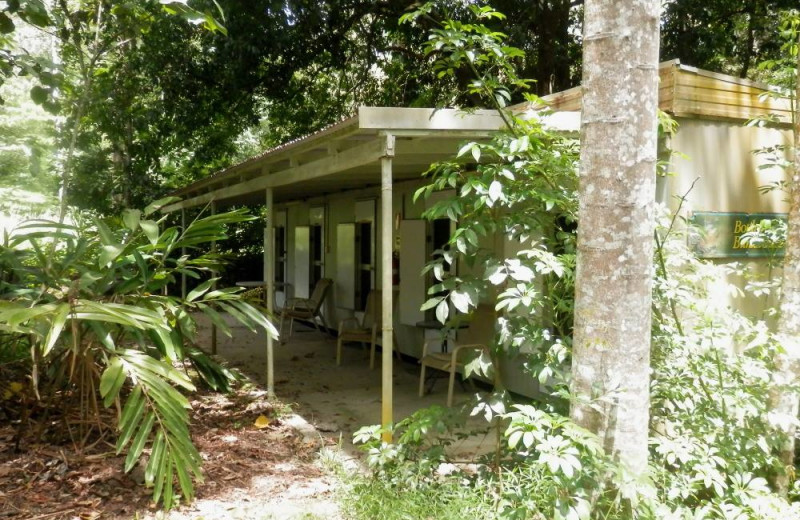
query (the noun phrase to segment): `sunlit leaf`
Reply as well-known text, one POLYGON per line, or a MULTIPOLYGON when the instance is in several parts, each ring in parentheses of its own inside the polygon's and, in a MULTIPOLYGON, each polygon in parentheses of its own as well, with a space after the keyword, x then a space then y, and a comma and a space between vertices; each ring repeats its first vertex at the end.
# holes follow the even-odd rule
POLYGON ((128 229, 132 231, 137 230, 141 217, 142 212, 137 209, 127 209, 122 212, 123 221, 128 229))
POLYGON ((155 221, 149 220, 142 220, 138 223, 152 245, 156 245, 158 243, 159 233, 159 229, 158 225, 155 221))
POLYGON ((254 425, 255 427, 259 429, 263 429, 269 427, 271 423, 270 419, 263 415, 259 415, 257 419, 255 420, 254 425))

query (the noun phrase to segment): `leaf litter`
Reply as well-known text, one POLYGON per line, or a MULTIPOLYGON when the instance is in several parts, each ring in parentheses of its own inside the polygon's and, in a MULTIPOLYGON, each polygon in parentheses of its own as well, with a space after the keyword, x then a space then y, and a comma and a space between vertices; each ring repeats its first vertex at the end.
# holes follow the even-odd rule
MULTIPOLYGON (((151 502, 151 490, 141 485, 144 479, 143 465, 136 467, 129 473, 123 473, 124 455, 116 456, 112 439, 97 439, 78 451, 66 434, 45 436, 45 442, 20 441, 19 451, 15 450, 17 428, 9 420, 0 421, 0 520, 40 520, 151 519, 188 520, 241 519, 340 518, 334 497, 337 481, 317 463, 320 444, 334 444, 320 437, 311 440, 283 420, 288 408, 250 384, 228 394, 199 391, 192 399, 192 438, 203 459, 204 482, 197 485, 197 500, 189 506, 183 505, 163 516, 151 502)), ((62 430, 63 419, 53 416, 48 418, 52 431, 62 430)))

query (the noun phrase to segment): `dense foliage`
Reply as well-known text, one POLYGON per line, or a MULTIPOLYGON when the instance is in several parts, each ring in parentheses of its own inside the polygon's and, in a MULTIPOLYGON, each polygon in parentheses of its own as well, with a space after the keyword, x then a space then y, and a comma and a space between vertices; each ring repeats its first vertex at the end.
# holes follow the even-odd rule
POLYGON ((153 218, 164 200, 143 210, 126 210, 120 218, 107 220, 77 215, 74 225, 42 220, 26 221, 6 235, 0 247, 0 359, 17 360, 27 366, 29 385, 21 395, 28 396, 19 409, 17 441, 46 433, 27 431, 29 417, 46 417, 54 410, 75 410, 78 418, 65 414, 60 421, 78 445, 109 434, 116 439, 117 452, 126 451, 125 472, 135 467, 147 446, 150 454, 143 462, 146 485, 154 487, 153 500, 169 508, 178 500, 172 480, 176 477, 181 497, 189 502, 193 495, 193 480, 202 478, 200 456, 192 444, 188 426, 189 401, 183 393, 196 389, 181 365, 192 366, 202 381, 213 389, 226 390, 233 375, 196 348, 195 314, 204 314, 224 332, 231 333, 220 313, 226 312, 253 330, 258 327, 276 335, 276 330, 260 311, 241 299, 236 289, 215 289, 210 273, 224 267, 217 254, 198 252, 198 248, 226 238, 225 226, 253 219, 243 211, 199 217, 182 229, 168 225, 167 217, 153 218), (185 298, 167 295, 166 290, 180 275, 203 280, 185 298), (110 425, 101 407, 117 406, 110 425))
MULTIPOLYGON (((23 78, 20 91, 2 94, 11 105, 3 111, 2 183, 48 191, 61 181, 64 202, 121 218, 76 217, 77 223, 32 220, 9 232, 0 248, 0 359, 25 363, 30 373, 30 393, 10 388, 35 415, 63 403, 77 407, 81 419, 64 425, 81 439, 113 432, 131 470, 149 445, 144 479, 166 506, 191 497, 201 461, 188 436, 185 392, 194 384, 177 366, 188 362, 211 387, 224 388, 230 375, 194 348, 193 311, 203 313, 225 332, 221 310, 250 325, 272 329, 262 314, 228 290, 216 290, 210 272, 220 269, 220 258, 201 248, 225 237, 224 225, 248 221, 243 211, 196 218, 184 231, 154 217, 156 206, 134 211, 157 193, 204 176, 261 149, 317 129, 353 112, 359 104, 418 106, 493 106, 505 117, 507 130, 488 142, 465 143, 455 160, 435 165, 421 197, 441 189, 458 189, 459 197, 436 204, 425 216, 455 220, 457 231, 428 267, 438 281, 427 304, 444 323, 451 310, 468 315, 482 299, 494 302, 498 315, 492 360, 477 358, 466 370, 490 373, 504 356, 520 356, 549 398, 545 403, 514 403, 501 387, 467 411, 484 416, 499 440, 495 452, 479 465, 450 465, 445 448, 459 434, 463 418, 446 410, 425 410, 395 426, 398 444, 382 444, 380 428, 364 429, 356 438, 366 444, 374 474, 356 483, 353 509, 364 518, 385 517, 404 510, 442 517, 568 518, 788 518, 800 515, 797 507, 772 493, 767 477, 786 471, 774 456, 787 420, 767 409, 776 343, 766 326, 720 305, 715 293, 727 268, 696 261, 668 216, 658 235, 652 395, 651 466, 647 481, 636 481, 604 453, 596 439, 567 420, 576 208, 575 141, 545 131, 545 113, 528 90, 543 94, 574 86, 579 77, 581 2, 497 0, 507 19, 480 2, 445 0, 420 6, 401 0, 251 1, 64 1, 20 0, 0 3, 0 79, 23 78), (53 34, 40 50, 28 53, 15 42, 23 26, 53 34), (198 286, 183 299, 163 293, 181 275, 197 277, 198 286), (500 256, 485 243, 491 235, 503 235, 512 246, 500 256), (532 112, 522 119, 504 108, 525 98, 532 112), (24 97, 41 106, 36 117, 19 117, 24 97), (117 409, 112 425, 105 424, 100 404, 117 409), (468 267, 456 276, 449 267, 458 261, 468 267)), ((792 3, 786 0, 678 2, 664 3, 662 58, 755 78, 786 71, 778 12, 792 3)))
POLYGON ((797 6, 792 0, 682 0, 665 3, 662 19, 662 59, 677 58, 689 65, 743 77, 758 77, 757 64, 780 56, 781 41, 778 36, 781 12, 797 6))
MULTIPOLYGON (((467 91, 472 72, 464 65, 441 77, 430 66, 440 54, 426 52, 425 30, 435 28, 435 20, 469 20, 469 3, 459 0, 441 0, 430 6, 430 17, 418 18, 418 29, 396 22, 413 4, 407 1, 327 0, 323 2, 260 0, 251 2, 198 0, 143 1, 91 0, 76 2, 24 0, 3 3, 0 12, 0 77, 27 76, 35 81, 14 88, 26 90, 32 99, 64 120, 49 120, 47 132, 58 138, 37 148, 45 173, 64 178, 68 203, 112 214, 123 208, 141 205, 171 188, 202 177, 263 148, 303 135, 353 113, 359 105, 406 106, 479 106, 482 100, 467 91), (49 42, 42 48, 31 35, 39 28, 49 42)), ((678 58, 691 65, 744 75, 760 75, 754 64, 780 56, 776 13, 790 3, 786 0, 760 0, 756 2, 698 2, 683 0, 664 4, 662 59, 678 58)), ((522 77, 533 78, 532 91, 541 95, 575 86, 580 79, 581 2, 498 0, 493 5, 509 17, 483 20, 489 29, 507 34, 509 44, 523 51, 513 60, 522 77)), ((18 119, 20 138, 39 141, 43 130, 18 119)), ((511 94, 514 102, 523 100, 521 92, 511 94)), ((6 95, 10 103, 20 96, 6 95)))
MULTIPOLYGON (((574 397, 569 393, 571 284, 575 233, 568 225, 575 213, 575 159, 567 140, 544 131, 536 116, 524 122, 506 114, 510 132, 487 143, 468 143, 458 152, 462 160, 437 164, 430 170, 431 184, 419 191, 422 196, 444 188, 456 188, 460 197, 437 203, 425 216, 454 220, 457 227, 449 244, 428 267, 440 283, 432 288, 428 305, 444 323, 449 317, 448 302, 460 313, 469 313, 481 301, 491 301, 498 312, 491 363, 477 360, 466 369, 489 373, 504 355, 524 360, 532 377, 538 378, 544 399, 534 403, 514 401, 499 388, 457 412, 435 408, 418 412, 394 426, 397 444, 383 444, 381 427, 363 428, 354 438, 364 445, 374 475, 356 480, 350 491, 352 512, 360 518, 382 514, 375 497, 386 497, 385 487, 402 490, 414 499, 386 498, 391 510, 445 494, 452 499, 436 505, 446 515, 460 507, 482 517, 527 518, 778 519, 799 516, 796 476, 777 457, 784 439, 782 424, 796 419, 770 410, 769 391, 775 388, 774 361, 780 346, 764 321, 747 317, 729 307, 727 295, 741 290, 723 281, 732 274, 743 274, 736 265, 718 265, 695 258, 679 220, 662 210, 656 235, 650 439, 650 466, 638 480, 607 455, 595 436, 570 422, 565 405, 574 397), (476 464, 460 464, 449 457, 447 447, 465 434, 462 413, 483 416, 498 438, 495 450, 476 464), (768 479, 788 471, 794 486, 788 500, 775 493, 768 479), (499 257, 496 248, 482 246, 480 239, 490 233, 501 234, 510 245, 499 257), (448 266, 458 262, 469 267, 454 275, 448 266), (473 494, 452 491, 457 483, 472 488, 473 494)), ((448 53, 440 66, 446 70, 454 59, 485 64, 516 53, 501 48, 501 39, 475 37, 486 33, 474 25, 443 23, 445 30, 433 32, 429 46, 448 53)), ((482 92, 491 103, 506 97, 489 86, 482 92)), ((477 70, 475 85, 490 85, 477 70)), ((593 398, 614 399, 613 391, 593 398)), ((492 15, 476 8, 476 18, 492 15)), ((762 292, 765 285, 751 284, 752 288, 762 292)), ((498 64, 485 70, 506 70, 498 64)))

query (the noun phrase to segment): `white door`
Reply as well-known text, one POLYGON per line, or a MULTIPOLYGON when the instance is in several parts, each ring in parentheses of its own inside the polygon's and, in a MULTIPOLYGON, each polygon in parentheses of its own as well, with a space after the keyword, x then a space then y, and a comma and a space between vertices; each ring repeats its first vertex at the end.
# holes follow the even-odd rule
POLYGON ((309 289, 310 261, 310 228, 307 226, 295 226, 293 263, 294 275, 294 296, 300 298, 308 298, 310 295, 309 289))
POLYGON ((341 223, 337 225, 336 236, 336 275, 335 288, 336 306, 344 309, 355 310, 355 281, 356 269, 355 262, 356 258, 355 249, 355 223, 341 223))
POLYGON ((424 320, 424 314, 420 309, 426 298, 425 278, 422 273, 426 260, 426 220, 403 220, 400 224, 399 273, 400 279, 399 310, 400 323, 414 326, 418 322, 424 320))

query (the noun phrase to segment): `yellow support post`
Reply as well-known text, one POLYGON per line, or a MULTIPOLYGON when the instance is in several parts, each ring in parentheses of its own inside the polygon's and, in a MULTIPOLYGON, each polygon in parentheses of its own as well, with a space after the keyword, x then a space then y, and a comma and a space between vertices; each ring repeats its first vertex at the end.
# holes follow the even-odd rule
MULTIPOLYGON (((272 320, 274 309, 274 264, 275 258, 273 229, 274 229, 273 188, 266 188, 265 200, 266 210, 264 236, 264 266, 263 273, 265 284, 265 295, 268 314, 268 319, 272 320)), ((274 396, 274 341, 271 334, 267 333, 267 390, 270 397, 274 396)))
MULTIPOLYGON (((216 356, 217 353, 217 329, 216 325, 212 323, 211 330, 211 353, 216 356)), ((212 215, 216 215, 216 203, 212 202, 210 206, 210 210, 212 215)), ((211 244, 211 252, 216 254, 217 250, 217 245, 215 239, 211 244)), ((212 270, 211 276, 216 278, 217 272, 212 270)), ((216 288, 216 282, 212 285, 216 288)))
MULTIPOLYGON (((384 428, 393 425, 393 307, 392 258, 392 231, 393 227, 392 210, 392 159, 394 155, 395 138, 390 133, 386 138, 384 154, 381 160, 381 219, 380 223, 381 237, 381 284, 382 306, 382 380, 381 423, 384 428)), ((383 435, 384 442, 391 442, 392 438, 390 432, 383 435)))

